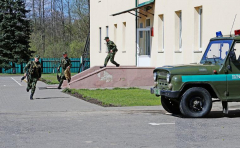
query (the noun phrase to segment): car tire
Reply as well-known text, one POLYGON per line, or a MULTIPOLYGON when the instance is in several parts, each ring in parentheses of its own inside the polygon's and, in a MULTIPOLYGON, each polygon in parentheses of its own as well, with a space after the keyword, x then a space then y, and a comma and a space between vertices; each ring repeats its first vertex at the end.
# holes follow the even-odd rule
POLYGON ((194 87, 189 89, 182 95, 182 97, 180 103, 180 110, 184 117, 195 118, 200 118, 205 116, 211 111, 212 105, 212 98, 210 94, 206 89, 199 87, 194 87))
POLYGON ((166 96, 161 96, 161 102, 162 106, 167 112, 175 114, 179 114, 180 113, 179 104, 179 103, 174 102, 170 100, 171 99, 164 97, 166 96))

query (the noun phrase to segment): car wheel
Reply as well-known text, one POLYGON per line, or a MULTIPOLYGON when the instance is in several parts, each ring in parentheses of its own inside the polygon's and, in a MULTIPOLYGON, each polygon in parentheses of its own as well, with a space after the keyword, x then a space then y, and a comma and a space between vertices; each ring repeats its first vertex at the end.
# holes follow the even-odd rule
POLYGON ((164 97, 166 96, 161 96, 161 103, 163 107, 167 112, 175 114, 179 114, 180 113, 179 104, 170 100, 171 99, 164 97))
POLYGON ((183 95, 180 102, 180 110, 184 117, 189 117, 198 118, 206 116, 211 110, 212 106, 212 99, 210 94, 206 89, 199 87, 194 87, 189 89, 183 94, 183 95))

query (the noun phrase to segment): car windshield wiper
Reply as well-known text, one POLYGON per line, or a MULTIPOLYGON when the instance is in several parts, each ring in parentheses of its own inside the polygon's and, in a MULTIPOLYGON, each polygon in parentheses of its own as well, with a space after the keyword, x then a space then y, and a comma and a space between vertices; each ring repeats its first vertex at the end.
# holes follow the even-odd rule
POLYGON ((214 55, 213 56, 214 62, 217 63, 216 60, 217 57, 214 55))
POLYGON ((211 62, 209 61, 208 61, 208 57, 206 55, 205 59, 205 63, 208 62, 211 62))
POLYGON ((214 55, 213 54, 213 58, 215 62, 216 63, 217 63, 216 60, 217 58, 219 63, 220 60, 221 62, 220 57, 218 57, 214 55))

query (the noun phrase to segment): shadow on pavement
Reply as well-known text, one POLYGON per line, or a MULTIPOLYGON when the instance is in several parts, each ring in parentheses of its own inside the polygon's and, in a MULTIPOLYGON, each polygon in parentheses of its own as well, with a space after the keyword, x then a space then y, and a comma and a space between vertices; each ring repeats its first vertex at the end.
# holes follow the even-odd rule
POLYGON ((221 111, 211 111, 207 117, 205 118, 225 118, 223 117, 230 118, 236 118, 240 117, 240 110, 230 110, 228 114, 223 114, 223 112, 221 111))
MULTIPOLYGON (((169 113, 164 110, 130 110, 128 111, 124 111, 125 113, 130 114, 145 113, 155 115, 161 115, 172 116, 178 118, 185 118, 181 115, 183 114, 173 114, 169 113)), ((205 117, 204 118, 238 118, 240 117, 240 110, 229 110, 229 113, 226 115, 222 113, 224 112, 220 111, 212 111, 205 117)), ((202 118, 200 118, 198 119, 204 119, 202 118)))
POLYGON ((52 89, 58 89, 57 85, 56 87, 39 87, 38 86, 39 90, 52 89))
MULTIPOLYGON (((227 114, 223 114, 223 112, 221 111, 211 111, 206 117, 202 118, 194 118, 197 119, 212 118, 239 118, 240 116, 240 110, 232 110, 227 114)), ((168 114, 171 116, 177 117, 180 118, 184 118, 181 114, 177 115, 173 114, 168 114)))
MULTIPOLYGON (((123 111, 124 113, 129 114, 144 114, 161 115, 172 116, 178 118, 185 118, 181 115, 183 114, 173 114, 169 113, 164 110, 127 110, 123 111)), ((210 118, 239 118, 240 116, 240 110, 229 110, 229 113, 226 115, 222 113, 224 112, 220 111, 211 111, 207 116, 203 118, 199 118, 199 119, 210 118)), ((197 119, 196 117, 195 119, 197 119)))
POLYGON ((70 97, 47 97, 43 98, 34 98, 37 99, 57 99, 68 98, 70 97))
POLYGON ((162 110, 126 110, 128 111, 123 111, 128 114, 133 114, 144 113, 156 115, 157 114, 166 114, 166 111, 162 110))

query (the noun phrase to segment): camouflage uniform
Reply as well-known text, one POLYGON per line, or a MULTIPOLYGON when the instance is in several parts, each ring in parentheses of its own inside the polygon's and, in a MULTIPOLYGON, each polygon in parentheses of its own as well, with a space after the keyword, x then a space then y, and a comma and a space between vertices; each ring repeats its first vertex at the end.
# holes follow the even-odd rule
POLYGON ((109 40, 109 37, 105 37, 104 41, 105 39, 107 42, 108 54, 105 60, 104 65, 104 66, 99 67, 102 68, 106 67, 109 60, 112 62, 110 63, 112 63, 118 67, 120 66, 116 61, 115 63, 114 58, 117 51, 118 51, 117 48, 116 44, 112 41, 109 40), (112 50, 112 54, 111 52, 112 50))
MULTIPOLYGON (((114 59, 115 55, 118 50, 117 47, 114 42, 109 40, 107 43, 108 50, 108 54, 106 58, 105 59, 104 66, 105 68, 109 60, 111 60, 109 61, 118 67, 120 65, 118 63, 114 61, 114 59), (110 52, 112 49, 112 53, 110 52)), ((110 38, 106 37, 105 40, 110 38)))
MULTIPOLYGON (((58 89, 59 88, 60 89, 62 84, 65 79, 66 81, 65 73, 64 73, 68 66, 72 67, 71 66, 71 60, 67 57, 65 58, 61 58, 59 67, 58 68, 59 71, 60 67, 62 67, 61 78, 59 85, 58 89)), ((66 51, 65 54, 67 54, 66 51)))
POLYGON ((25 67, 24 68, 24 73, 28 73, 27 78, 28 82, 26 83, 28 83, 27 88, 27 93, 31 88, 31 94, 30 99, 34 99, 32 98, 35 92, 37 82, 39 79, 40 77, 41 79, 41 64, 38 60, 38 62, 33 61, 29 61, 25 67))

